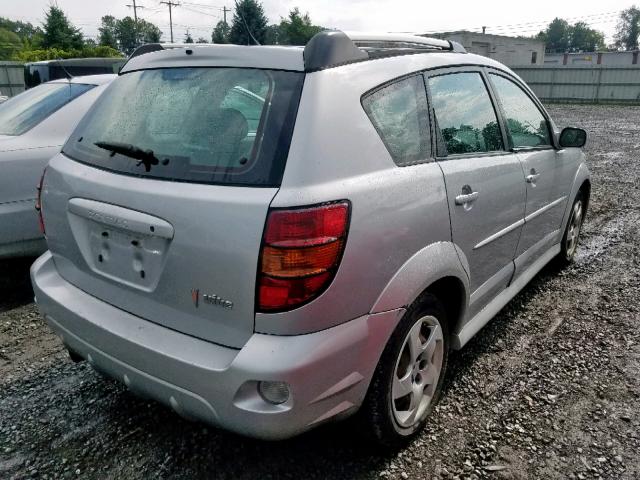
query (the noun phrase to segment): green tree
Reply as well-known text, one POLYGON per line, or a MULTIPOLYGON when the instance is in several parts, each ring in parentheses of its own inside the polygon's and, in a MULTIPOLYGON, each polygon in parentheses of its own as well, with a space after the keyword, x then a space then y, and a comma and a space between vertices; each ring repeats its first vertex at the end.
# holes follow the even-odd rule
POLYGON ((195 43, 192 37, 188 31, 185 36, 184 44, 185 43, 191 43, 189 44, 195 43))
POLYGON ((562 53, 568 51, 570 45, 571 35, 571 28, 569 24, 565 19, 555 18, 548 26, 546 29, 538 34, 537 38, 544 40, 546 44, 546 48, 547 52, 557 53, 562 53))
POLYGON ((65 50, 82 48, 83 44, 83 39, 81 31, 73 25, 66 16, 62 9, 54 5, 51 5, 45 15, 45 21, 43 25, 44 32, 42 45, 46 48, 57 48, 65 50))
POLYGON ((5 29, 16 34, 25 45, 38 46, 42 43, 43 32, 41 28, 28 22, 14 21, 6 18, 0 17, 0 28, 5 29))
POLYGON ((118 48, 117 31, 117 26, 118 20, 114 17, 110 15, 101 17, 101 25, 99 28, 99 32, 98 41, 99 45, 106 46, 116 49, 118 48))
POLYGON ((592 52, 605 49, 605 38, 603 33, 591 28, 584 22, 578 22, 572 26, 570 32, 571 36, 570 41, 570 51, 579 52, 592 52))
POLYGON ((115 33, 120 49, 120 50, 128 54, 140 45, 146 43, 159 43, 162 33, 158 27, 147 21, 139 19, 137 22, 132 18, 128 16, 116 21, 115 33))
POLYGON ((621 12, 616 30, 615 39, 615 43, 617 47, 627 50, 635 50, 639 48, 640 26, 640 9, 634 5, 629 8, 621 12))
POLYGON ((196 41, 196 43, 200 44, 204 44, 208 43, 208 41, 207 39, 203 37, 199 37, 196 41))
POLYGON ((0 28, 0 60, 8 60, 12 58, 19 51, 20 51, 23 45, 20 37, 15 33, 5 28, 0 28))
POLYGON ((212 34, 212 42, 216 44, 225 44, 229 43, 230 28, 228 24, 223 21, 219 21, 215 27, 212 34))
POLYGON ((281 20, 278 31, 279 34, 278 43, 292 45, 306 45, 311 38, 316 34, 322 31, 323 27, 313 25, 308 13, 301 14, 299 9, 296 7, 289 12, 288 17, 281 20))
POLYGON ((230 43, 242 45, 250 45, 258 43, 262 44, 265 43, 268 22, 261 4, 256 0, 239 0, 236 5, 229 37, 230 43))

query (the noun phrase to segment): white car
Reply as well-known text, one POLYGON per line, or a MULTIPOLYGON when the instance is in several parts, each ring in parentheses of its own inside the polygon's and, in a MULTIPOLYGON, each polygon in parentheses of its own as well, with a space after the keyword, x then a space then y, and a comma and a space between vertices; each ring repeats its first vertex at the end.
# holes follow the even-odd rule
POLYGON ((33 255, 38 255, 46 250, 46 242, 40 229, 35 205, 38 181, 47 162, 56 154, 87 110, 116 75, 96 75, 48 82, 26 91, 0 104, 0 210, 0 258, 33 255))

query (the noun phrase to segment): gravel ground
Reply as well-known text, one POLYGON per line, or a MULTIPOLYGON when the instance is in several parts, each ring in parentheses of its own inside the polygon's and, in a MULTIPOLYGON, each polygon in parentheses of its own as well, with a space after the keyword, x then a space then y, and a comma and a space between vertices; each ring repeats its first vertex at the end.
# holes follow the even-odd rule
POLYGON ((454 354, 443 398, 422 435, 402 452, 379 452, 363 443, 353 422, 331 425, 288 441, 276 443, 254 441, 185 421, 160 405, 134 397, 120 385, 98 376, 85 364, 73 364, 36 312, 28 280, 28 261, 0 262, 0 478, 174 478, 262 478, 462 478, 543 479, 640 478, 640 336, 638 332, 640 268, 638 182, 640 175, 640 107, 552 106, 551 111, 559 124, 585 127, 591 136, 587 149, 593 177, 592 201, 576 263, 561 273, 548 266, 462 351, 454 354))

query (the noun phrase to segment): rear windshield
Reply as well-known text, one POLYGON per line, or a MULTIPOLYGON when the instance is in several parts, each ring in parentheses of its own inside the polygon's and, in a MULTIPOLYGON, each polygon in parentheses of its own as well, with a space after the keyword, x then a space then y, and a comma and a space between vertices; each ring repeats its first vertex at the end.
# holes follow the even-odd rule
POLYGON ((62 83, 48 83, 26 91, 17 96, 10 99, 0 105, 0 134, 15 136, 20 135, 34 127, 63 106, 94 87, 93 85, 62 83))
POLYGON ((131 72, 118 77, 96 103, 63 148, 64 153, 77 161, 124 174, 188 182, 266 186, 278 186, 281 181, 304 77, 303 73, 239 68, 172 68, 131 72))

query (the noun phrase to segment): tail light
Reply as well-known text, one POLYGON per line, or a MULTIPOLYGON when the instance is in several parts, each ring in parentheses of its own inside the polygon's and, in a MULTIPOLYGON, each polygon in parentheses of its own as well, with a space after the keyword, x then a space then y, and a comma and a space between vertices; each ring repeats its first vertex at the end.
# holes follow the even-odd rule
POLYGON ((40 230, 43 235, 46 233, 45 228, 42 210, 42 200, 41 202, 42 193, 44 178, 46 172, 46 168, 44 169, 37 187, 37 196, 36 200, 35 209, 38 213, 39 222, 39 226, 40 230))
POLYGON ((258 279, 258 310, 264 312, 284 311, 298 307, 314 299, 326 289, 333 279, 344 250, 349 220, 350 204, 346 201, 314 207, 297 209, 276 209, 269 211, 263 241, 258 279))

